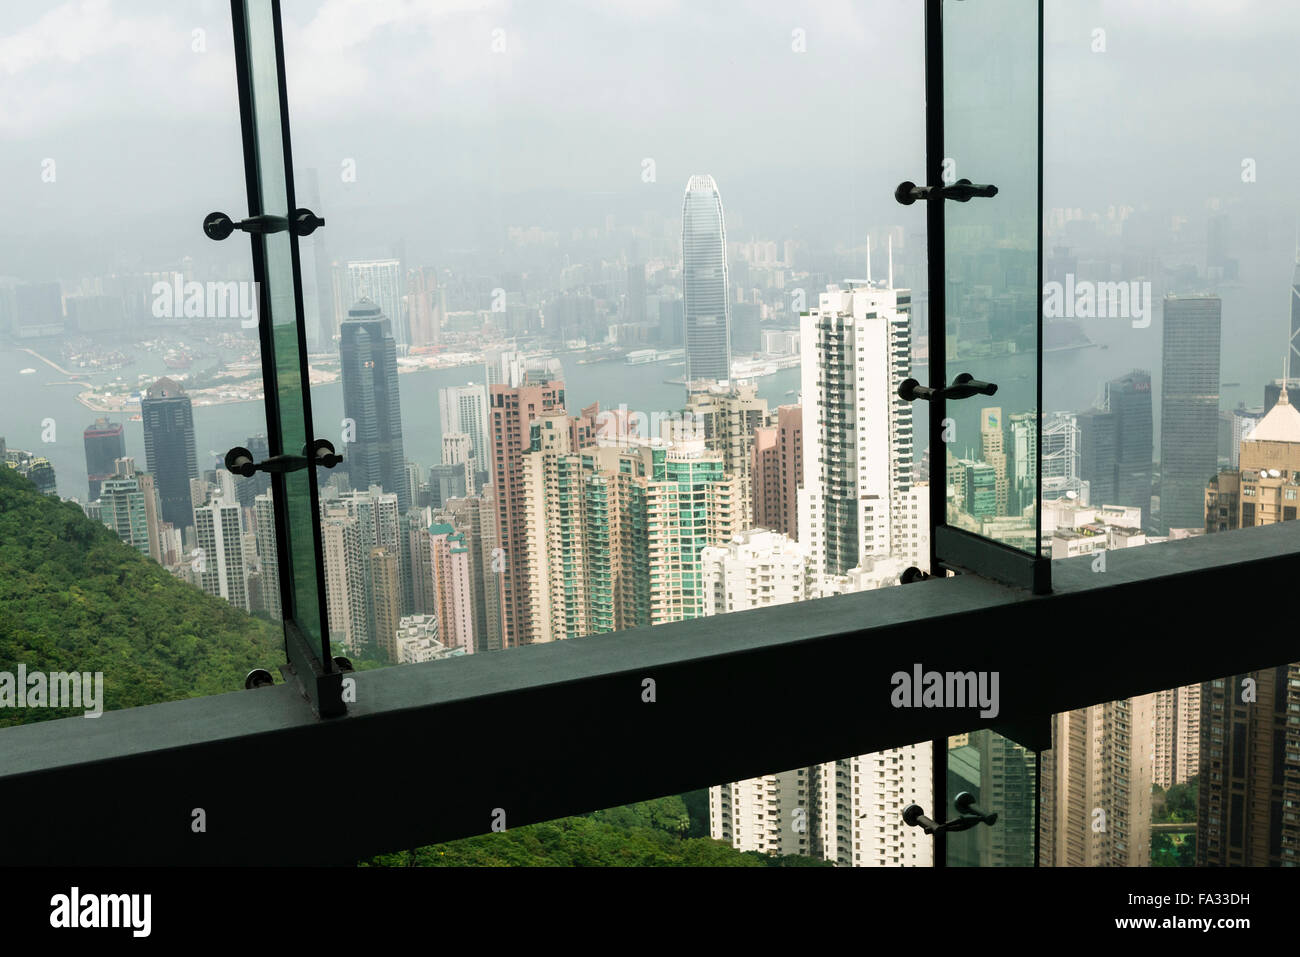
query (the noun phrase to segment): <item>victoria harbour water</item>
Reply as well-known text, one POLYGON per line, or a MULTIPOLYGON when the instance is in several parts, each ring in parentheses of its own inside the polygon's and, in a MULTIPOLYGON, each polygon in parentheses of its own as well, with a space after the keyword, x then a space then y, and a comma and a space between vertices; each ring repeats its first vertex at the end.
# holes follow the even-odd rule
MULTIPOLYGON (((49 457, 55 468, 60 495, 84 500, 88 490, 82 432, 97 416, 75 398, 84 389, 31 355, 8 344, 0 348, 0 433, 10 446, 49 457)), ((1288 336, 1289 268, 1272 277, 1244 275, 1240 284, 1218 290, 1223 300, 1221 381, 1241 385, 1221 387, 1221 407, 1234 408, 1240 400, 1251 406, 1262 404, 1264 383, 1280 375, 1288 336)), ((1079 411, 1094 404, 1104 381, 1139 367, 1152 372, 1158 450, 1162 316, 1158 299, 1154 320, 1144 329, 1121 319, 1084 319, 1081 325, 1095 346, 1044 355, 1044 408, 1049 411, 1079 411)), ((681 375, 682 367, 659 363, 630 366, 617 360, 578 365, 576 355, 563 358, 566 405, 571 413, 597 401, 605 409, 625 404, 633 412, 669 414, 682 410, 685 388, 663 381, 681 375)), ((978 453, 978 409, 993 404, 1006 414, 1035 408, 1033 354, 949 363, 949 379, 962 370, 999 385, 998 395, 950 403, 949 411, 956 424, 954 454, 978 453)), ((426 467, 439 461, 441 434, 437 391, 445 386, 483 381, 483 366, 406 373, 399 376, 406 457, 426 467)), ((195 407, 196 449, 201 470, 216 466, 228 449, 267 429, 261 401, 195 407)), ((342 417, 341 387, 336 382, 311 390, 316 434, 339 443, 342 417)), ((759 394, 772 406, 796 403, 801 370, 791 367, 757 379, 759 394)), ((127 453, 145 466, 142 424, 120 413, 112 416, 125 424, 127 453)), ((167 373, 160 360, 149 354, 123 374, 167 373)), ((916 409, 916 454, 929 442, 922 408, 916 409)), ((929 373, 922 364, 912 373, 925 384, 929 373)), ((897 384, 881 382, 880 389, 894 389, 897 384)), ((109 376, 85 377, 98 383, 109 376)))

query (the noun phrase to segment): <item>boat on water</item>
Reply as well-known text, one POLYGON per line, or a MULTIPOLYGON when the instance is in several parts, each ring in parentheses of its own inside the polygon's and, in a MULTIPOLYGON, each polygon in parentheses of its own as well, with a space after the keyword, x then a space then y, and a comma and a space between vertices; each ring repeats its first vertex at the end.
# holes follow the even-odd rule
POLYGON ((791 388, 784 393, 785 396, 795 396, 797 391, 791 388))
POLYGON ((28 367, 20 370, 19 374, 24 375, 34 374, 36 369, 28 367))

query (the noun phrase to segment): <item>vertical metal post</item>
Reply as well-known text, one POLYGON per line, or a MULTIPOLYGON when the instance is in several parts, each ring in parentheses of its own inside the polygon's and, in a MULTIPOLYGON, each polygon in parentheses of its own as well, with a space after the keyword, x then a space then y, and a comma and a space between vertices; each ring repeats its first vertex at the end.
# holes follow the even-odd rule
MULTIPOLYGON (((929 385, 939 389, 946 385, 946 298, 945 203, 941 198, 926 202, 929 305, 928 328, 929 385)), ((925 13, 926 177, 923 186, 942 185, 944 153, 943 134, 944 126, 942 0, 926 0, 925 13)), ((940 394, 928 403, 930 459, 930 575, 941 575, 935 529, 946 523, 947 493, 946 451, 942 441, 947 402, 940 394)), ((947 818, 947 738, 932 740, 932 763, 933 819, 940 824, 947 818)), ((934 834, 933 867, 946 867, 946 833, 934 834)))

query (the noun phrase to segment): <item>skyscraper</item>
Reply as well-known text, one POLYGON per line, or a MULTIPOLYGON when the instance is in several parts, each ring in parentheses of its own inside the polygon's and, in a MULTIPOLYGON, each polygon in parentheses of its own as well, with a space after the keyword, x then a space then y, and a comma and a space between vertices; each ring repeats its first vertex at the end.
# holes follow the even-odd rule
POLYGON ((776 424, 756 429, 752 450, 752 526, 781 531, 794 540, 798 535, 797 499, 803 477, 802 408, 795 406, 779 406, 776 412, 776 424))
POLYGON ((377 306, 390 321, 390 333, 394 338, 396 345, 404 346, 411 344, 402 307, 405 294, 405 279, 400 260, 396 259, 385 260, 351 261, 347 263, 347 276, 350 302, 367 299, 377 306))
MULTIPOLYGON (((1300 720, 1300 664, 1293 663, 1205 683, 1201 687, 1197 864, 1203 866, 1300 866, 1300 720)), ((1300 412, 1291 403, 1288 389, 1282 388, 1275 404, 1240 445, 1238 469, 1221 471, 1205 490, 1206 529, 1210 532, 1297 520, 1300 506, 1300 412)))
POLYGON ((1160 691, 1155 694, 1155 710, 1153 768, 1153 783, 1166 790, 1175 785, 1186 783, 1198 774, 1200 754, 1199 738, 1201 685, 1196 684, 1160 691))
POLYGON ((472 562, 469 546, 463 533, 458 533, 451 524, 438 523, 430 526, 428 530, 431 555, 437 617, 439 622, 439 638, 447 648, 462 648, 467 655, 475 652, 474 619, 475 595, 471 578, 472 562))
POLYGON ((147 390, 141 404, 147 468, 154 478, 162 509, 162 519, 183 530, 192 523, 193 516, 189 482, 198 476, 195 452, 195 438, 191 400, 174 380, 163 377, 147 390))
POLYGON ((1114 489, 1115 501, 1111 503, 1094 502, 1098 504, 1114 504, 1141 507, 1144 529, 1149 518, 1152 483, 1153 421, 1150 372, 1135 370, 1128 374, 1109 381, 1106 386, 1106 404, 1113 417, 1116 431, 1114 452, 1115 468, 1114 489))
POLYGON ((500 600, 502 647, 513 647, 523 642, 529 630, 532 603, 529 594, 532 584, 526 572, 523 517, 526 501, 523 496, 523 455, 531 446, 531 423, 544 412, 564 412, 564 388, 561 382, 515 385, 493 384, 489 386, 491 451, 490 478, 497 510, 497 547, 502 551, 492 563, 500 600))
POLYGON ((585 445, 582 436, 583 420, 551 412, 533 422, 531 450, 521 458, 522 534, 530 603, 526 642, 543 642, 703 616, 706 598, 701 561, 705 546, 724 544, 739 530, 739 477, 725 473, 720 453, 707 451, 699 438, 669 445, 632 439, 629 445, 585 445))
POLYGON ((1216 295, 1167 296, 1164 301, 1162 375, 1161 482, 1160 486, 1161 528, 1204 528, 1204 487, 1217 472, 1218 452, 1217 445, 1220 379, 1221 301, 1216 295))
POLYGON ((682 247, 686 361, 686 381, 690 382, 704 379, 723 380, 730 378, 731 345, 730 341, 729 290, 724 213, 717 186, 710 175, 694 175, 687 183, 683 204, 682 247))
POLYGON ((322 503, 324 514, 321 519, 322 544, 329 630, 333 641, 337 641, 349 652, 358 653, 370 647, 370 623, 367 594, 370 584, 366 568, 369 549, 364 549, 356 517, 348 515, 345 508, 329 508, 322 503))
POLYGON ((362 299, 353 306, 341 327, 340 350, 344 416, 353 426, 355 440, 346 444, 342 452, 352 485, 360 490, 379 484, 384 491, 396 494, 400 513, 410 508, 410 495, 404 452, 395 344, 390 319, 373 301, 362 299))
POLYGON ((112 422, 106 417, 98 417, 94 423, 86 428, 83 435, 89 488, 89 502, 100 498, 100 487, 102 482, 114 474, 114 462, 126 455, 123 428, 121 424, 112 422))
POLYGON ((903 549, 903 523, 891 523, 891 514, 912 491, 912 409, 897 394, 897 385, 907 377, 910 359, 909 330, 910 295, 906 291, 850 283, 846 291, 834 286, 820 296, 819 305, 801 318, 804 478, 798 497, 799 542, 808 548, 816 574, 837 576, 903 549))
POLYGON ((147 503, 148 490, 142 490, 129 458, 118 459, 122 466, 120 471, 103 479, 99 497, 101 504, 101 520, 116 532, 120 539, 144 554, 151 554, 151 548, 147 503))
POLYGON ((738 383, 725 388, 717 385, 705 389, 695 388, 689 392, 685 412, 683 420, 696 437, 704 438, 706 448, 721 454, 726 472, 740 478, 741 527, 748 527, 753 505, 751 452, 756 431, 766 421, 768 412, 767 401, 757 396, 757 386, 752 383, 738 383))
POLYGON ((245 611, 249 610, 247 579, 240 520, 240 508, 237 502, 224 500, 220 495, 214 495, 206 505, 196 507, 193 511, 197 544, 201 552, 196 553, 197 562, 198 584, 208 594, 224 598, 232 605, 245 611))
POLYGON ((276 540, 273 493, 269 491, 256 495, 254 501, 254 524, 255 546, 261 573, 262 595, 262 608, 276 621, 281 621, 283 617, 278 557, 278 548, 276 540))
POLYGON ((1040 827, 1040 862, 1042 866, 1147 866, 1150 861, 1151 795, 1156 695, 1151 694, 1096 705, 1052 716, 1052 747, 1039 754, 1041 808, 1040 827))
MULTIPOLYGON (((489 485, 481 494, 451 501, 435 516, 435 521, 445 521, 452 525, 463 538, 468 551, 470 581, 473 592, 472 603, 474 652, 501 650, 500 592, 497 586, 499 571, 493 568, 497 529, 493 488, 489 485)), ((432 611, 434 607, 431 603, 425 611, 432 611)), ((422 530, 428 535, 428 528, 422 530)))
POLYGON ((368 561, 370 577, 370 597, 373 621, 373 634, 377 649, 389 662, 398 663, 397 634, 401 616, 402 593, 400 565, 396 548, 380 545, 369 549, 368 561))
POLYGON ((469 436, 472 455, 475 461, 474 467, 476 471, 486 470, 489 466, 487 431, 488 420, 487 407, 487 389, 484 385, 472 384, 447 387, 439 389, 439 405, 441 429, 444 436, 449 433, 461 433, 469 436))
POLYGON ((1201 723, 1196 858, 1197 866, 1300 866, 1300 818, 1295 811, 1300 804, 1300 728, 1291 720, 1300 709, 1300 664, 1291 664, 1210 681, 1202 685, 1200 719, 1201 723))
POLYGON ((1006 453, 1005 430, 1001 407, 985 407, 980 410, 980 461, 993 467, 995 476, 994 491, 994 509, 996 515, 1008 515, 1008 457, 1006 453))

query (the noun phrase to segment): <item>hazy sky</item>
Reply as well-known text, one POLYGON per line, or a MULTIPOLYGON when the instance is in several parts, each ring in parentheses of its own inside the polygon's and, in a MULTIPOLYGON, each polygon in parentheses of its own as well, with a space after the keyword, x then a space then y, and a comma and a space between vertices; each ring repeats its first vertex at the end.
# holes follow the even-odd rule
MULTIPOLYGON (((923 38, 920 0, 714 2, 663 0, 439 0, 435 2, 284 0, 285 41, 296 166, 318 168, 332 247, 343 255, 368 255, 388 243, 474 245, 488 225, 568 226, 679 215, 681 190, 691 172, 709 172, 718 180, 735 238, 802 236, 859 244, 866 228, 898 223, 917 230, 921 217, 891 200, 897 181, 920 178, 923 149, 923 38), (341 181, 341 163, 356 161, 356 182, 341 181), (642 180, 647 158, 655 162, 655 182, 642 180)), ((222 256, 197 230, 207 210, 245 213, 228 3, 166 0, 75 0, 0 6, 0 178, 6 192, 0 229, 0 274, 46 279, 119 265, 152 267, 183 254, 222 256), (44 160, 55 160, 55 183, 40 180, 44 160)), ((1266 0, 1048 0, 1046 20, 1046 205, 1182 205, 1196 212, 1211 197, 1241 207, 1247 236, 1251 216, 1272 220, 1270 236, 1300 215, 1300 67, 1300 5, 1266 0), (1258 182, 1242 184, 1239 166, 1246 157, 1257 161, 1258 182), (1094 52, 1096 28, 1105 29, 1105 52, 1094 52)), ((989 70, 1020 50, 989 48, 989 70)), ((989 14, 1025 5, 1027 0, 1003 0, 989 14)))

